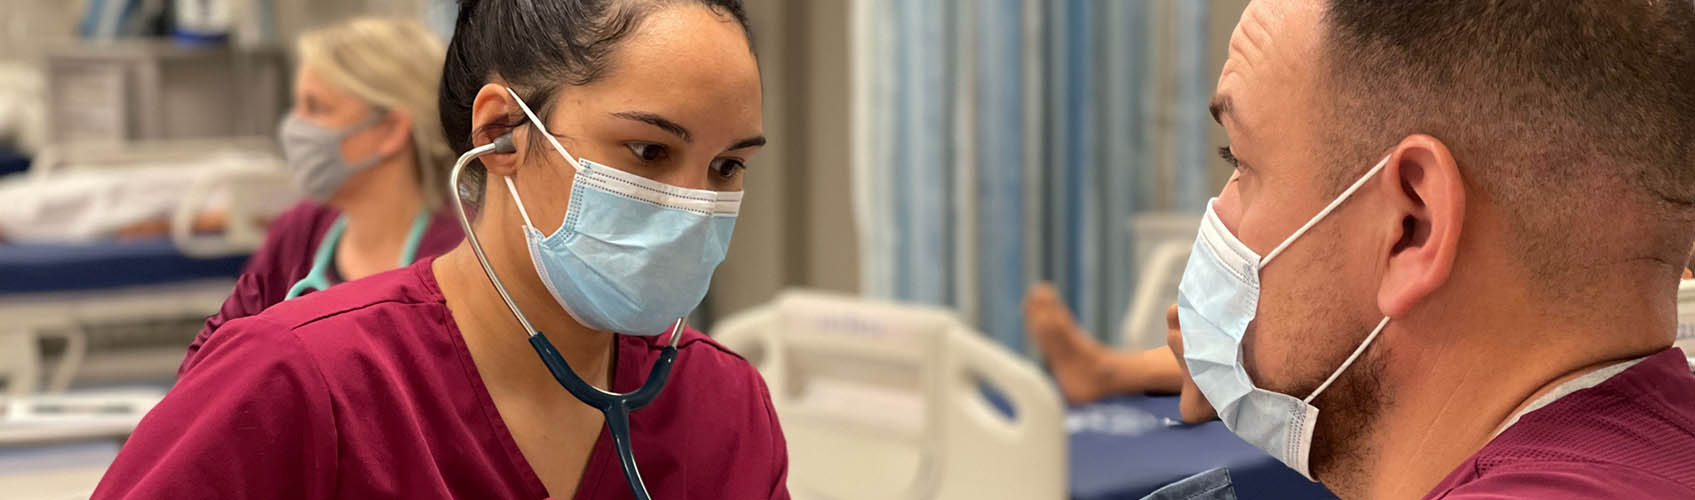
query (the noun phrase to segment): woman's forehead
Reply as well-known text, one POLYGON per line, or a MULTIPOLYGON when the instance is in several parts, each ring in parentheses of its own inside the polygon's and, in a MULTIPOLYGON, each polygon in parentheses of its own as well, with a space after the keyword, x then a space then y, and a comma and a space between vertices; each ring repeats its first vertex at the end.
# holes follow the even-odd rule
MULTIPOLYGON (((762 92, 757 61, 739 24, 704 7, 683 5, 662 9, 651 14, 610 55, 601 78, 581 87, 576 95, 593 107, 604 107, 607 113, 651 113, 684 124, 701 133, 719 132, 740 137, 762 134, 762 92)), ((572 98, 563 96, 560 105, 572 98)))

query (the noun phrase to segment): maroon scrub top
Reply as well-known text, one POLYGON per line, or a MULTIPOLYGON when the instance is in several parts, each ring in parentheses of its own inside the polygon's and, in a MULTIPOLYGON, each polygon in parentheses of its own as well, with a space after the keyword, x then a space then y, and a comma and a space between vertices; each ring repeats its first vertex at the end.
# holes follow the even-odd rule
MULTIPOLYGON (((179 367, 179 377, 194 364, 197 351, 220 326, 232 320, 254 315, 283 300, 290 288, 310 272, 314 257, 326 233, 341 214, 337 210, 306 200, 291 208, 270 224, 265 242, 249 260, 233 291, 216 314, 206 319, 204 327, 188 347, 183 363, 179 367)), ((462 230, 453 216, 443 209, 432 219, 419 243, 415 259, 422 260, 443 254, 455 248, 463 238, 462 230)))
POLYGON ((1425 498, 1432 499, 1695 499, 1695 378, 1682 350, 1671 348, 1653 355, 1596 386, 1571 393, 1535 411, 1527 413, 1449 475, 1425 498))
MULTIPOLYGON (((230 321, 204 344, 196 364, 142 421, 102 480, 93 498, 343 499, 412 498, 541 499, 549 495, 503 423, 448 310, 428 260, 281 303, 256 316, 230 321)), ((658 499, 788 499, 786 446, 763 379, 747 361, 692 329, 684 334, 668 384, 650 406, 631 413, 633 451, 650 492, 658 499)), ((610 436, 603 426, 578 486, 576 499, 632 499, 610 436)), ((663 346, 657 337, 619 336, 612 390, 630 392, 640 387, 663 346)))

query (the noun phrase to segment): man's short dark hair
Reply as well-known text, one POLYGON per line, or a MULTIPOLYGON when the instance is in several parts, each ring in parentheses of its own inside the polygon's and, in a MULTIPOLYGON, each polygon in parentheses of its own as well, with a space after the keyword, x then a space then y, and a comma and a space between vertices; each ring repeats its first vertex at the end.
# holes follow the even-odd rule
POLYGON ((1508 213, 1514 243, 1533 277, 1572 281, 1568 271, 1594 267, 1597 260, 1638 258, 1675 259, 1666 252, 1688 252, 1695 204, 1695 6, 1691 0, 1329 0, 1325 16, 1320 82, 1329 132, 1326 145, 1334 151, 1331 185, 1338 191, 1405 136, 1422 133, 1437 137, 1453 152, 1466 182, 1508 213))

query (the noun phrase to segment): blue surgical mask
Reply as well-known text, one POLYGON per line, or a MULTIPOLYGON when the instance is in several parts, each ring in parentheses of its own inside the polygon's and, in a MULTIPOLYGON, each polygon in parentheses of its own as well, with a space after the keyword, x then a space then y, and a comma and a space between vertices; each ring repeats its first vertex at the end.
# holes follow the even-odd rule
POLYGON ((595 330, 638 336, 656 336, 670 331, 672 326, 703 300, 715 269, 726 257, 743 193, 690 189, 669 185, 570 155, 524 102, 509 90, 531 123, 576 172, 562 225, 549 236, 532 223, 510 176, 504 180, 522 216, 529 252, 537 274, 559 304, 577 321, 595 330))
POLYGON ((1260 295, 1260 273, 1272 260, 1349 198, 1388 163, 1386 158, 1263 258, 1237 239, 1219 219, 1214 207, 1216 199, 1209 203, 1195 244, 1179 287, 1179 317, 1184 345, 1184 356, 1192 379, 1232 432, 1310 479, 1309 455, 1319 410, 1311 403, 1359 358, 1389 321, 1386 316, 1339 367, 1305 399, 1259 388, 1252 381, 1243 364, 1243 342, 1246 330, 1257 314, 1260 295))

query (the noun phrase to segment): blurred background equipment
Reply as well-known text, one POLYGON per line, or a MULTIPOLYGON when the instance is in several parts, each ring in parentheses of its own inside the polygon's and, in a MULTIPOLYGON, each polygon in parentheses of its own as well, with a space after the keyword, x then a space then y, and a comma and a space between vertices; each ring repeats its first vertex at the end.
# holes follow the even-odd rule
POLYGON ((288 185, 272 134, 283 112, 290 74, 266 0, 13 0, 0 17, 0 200, 0 319, 0 490, 9 498, 87 498, 127 434, 172 383, 186 343, 227 296, 248 255, 264 238, 264 224, 298 197, 288 185))
POLYGON ((53 143, 118 142, 125 141, 240 136, 271 136, 286 107, 287 71, 282 52, 275 48, 245 49, 206 44, 187 45, 175 40, 121 40, 66 44, 46 51, 46 141, 53 143))
POLYGON ((1137 279, 1121 327, 1120 347, 1134 351, 1153 349, 1167 345, 1165 313, 1168 307, 1177 302, 1177 290, 1200 224, 1200 216, 1192 213, 1147 212, 1132 216, 1129 225, 1134 245, 1134 259, 1137 279))
POLYGON ((765 376, 790 449, 789 487, 796 498, 976 499, 981 498, 1057 499, 1064 497, 1066 462, 1061 405, 1057 391, 1034 365, 966 328, 947 310, 868 301, 844 296, 789 291, 772 304, 724 320, 715 335, 721 342, 748 357, 765 376))
POLYGON ((0 231, 10 242, 0 245, 0 319, 0 331, 27 335, 50 330, 88 331, 98 335, 87 340, 95 349, 86 355, 92 382, 145 382, 168 386, 181 359, 183 343, 199 327, 197 322, 224 302, 247 254, 264 238, 260 221, 275 214, 294 199, 275 157, 264 141, 231 139, 159 143, 135 143, 47 149, 29 174, 0 181, 0 195, 12 201, 0 216, 0 231), (156 328, 162 322, 175 328, 156 328))

